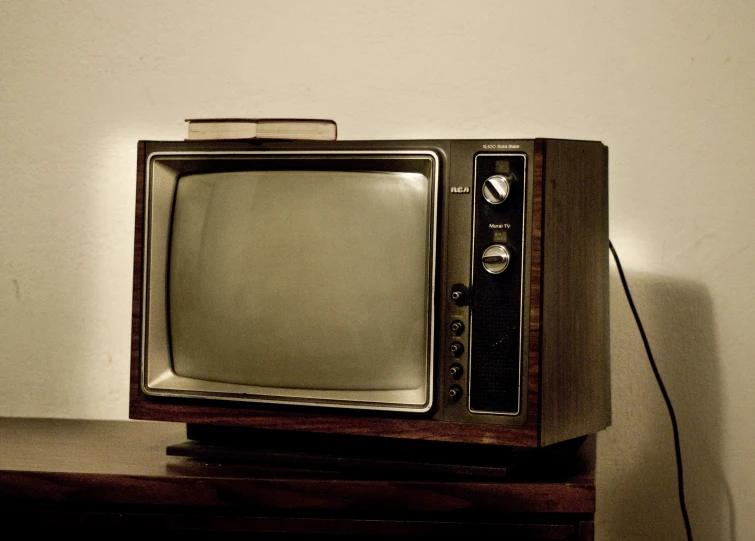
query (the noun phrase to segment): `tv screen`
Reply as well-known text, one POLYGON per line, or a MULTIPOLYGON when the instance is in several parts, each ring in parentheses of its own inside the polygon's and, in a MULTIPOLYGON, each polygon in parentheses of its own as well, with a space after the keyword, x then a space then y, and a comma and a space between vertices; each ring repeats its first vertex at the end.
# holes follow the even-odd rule
POLYGON ((432 185, 429 177, 415 172, 291 170, 258 171, 248 170, 185 174, 177 179, 170 232, 167 278, 168 330, 173 373, 179 377, 258 387, 299 390, 307 397, 307 390, 361 391, 421 390, 421 401, 426 400, 430 357, 430 302, 432 271, 432 185))

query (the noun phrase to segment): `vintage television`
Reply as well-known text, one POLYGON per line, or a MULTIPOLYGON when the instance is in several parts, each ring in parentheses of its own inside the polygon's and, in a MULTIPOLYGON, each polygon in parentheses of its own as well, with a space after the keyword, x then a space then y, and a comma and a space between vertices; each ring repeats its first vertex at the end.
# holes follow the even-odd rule
POLYGON ((487 140, 307 141, 141 141, 138 145, 130 411, 131 418, 213 425, 537 447, 592 434, 610 424, 607 149, 601 142, 548 139, 487 140))

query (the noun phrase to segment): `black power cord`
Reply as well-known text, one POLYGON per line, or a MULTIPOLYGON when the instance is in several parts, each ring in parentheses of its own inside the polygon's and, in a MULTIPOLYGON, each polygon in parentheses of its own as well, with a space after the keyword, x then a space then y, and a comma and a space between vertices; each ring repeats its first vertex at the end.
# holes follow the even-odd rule
POLYGON ((615 261, 622 284, 630 307, 636 322, 647 353, 648 358, 657 382, 664 399, 670 416, 673 432, 677 469, 679 501, 686 531, 688 541, 692 541, 692 533, 684 496, 683 477, 682 460, 679 435, 676 417, 669 397, 660 375, 656 364, 646 335, 638 313, 636 309, 617 253, 613 245, 609 239, 609 248, 615 261))

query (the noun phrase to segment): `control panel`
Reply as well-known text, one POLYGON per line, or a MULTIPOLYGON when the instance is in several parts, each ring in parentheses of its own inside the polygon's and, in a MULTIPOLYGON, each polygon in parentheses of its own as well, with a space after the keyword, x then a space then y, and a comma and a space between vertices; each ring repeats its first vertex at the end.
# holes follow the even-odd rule
POLYGON ((475 157, 474 180, 472 268, 469 298, 470 314, 469 330, 468 405, 471 412, 506 415, 517 415, 520 410, 521 354, 523 256, 524 252, 524 223, 527 163, 526 154, 512 153, 490 154, 481 153, 475 157))

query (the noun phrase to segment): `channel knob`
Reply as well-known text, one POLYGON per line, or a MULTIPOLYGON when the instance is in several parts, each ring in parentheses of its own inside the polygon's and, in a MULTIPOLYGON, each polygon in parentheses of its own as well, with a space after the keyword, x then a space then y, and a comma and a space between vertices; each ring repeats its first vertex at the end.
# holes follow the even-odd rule
POLYGON ((499 274, 506 270, 509 264, 510 258, 509 252, 505 246, 499 244, 495 244, 488 247, 482 254, 482 265, 487 272, 491 274, 499 274))
POLYGON ((495 205, 503 203, 508 197, 510 189, 510 182, 504 175, 495 175, 486 179, 483 184, 482 191, 482 195, 488 203, 495 205))

